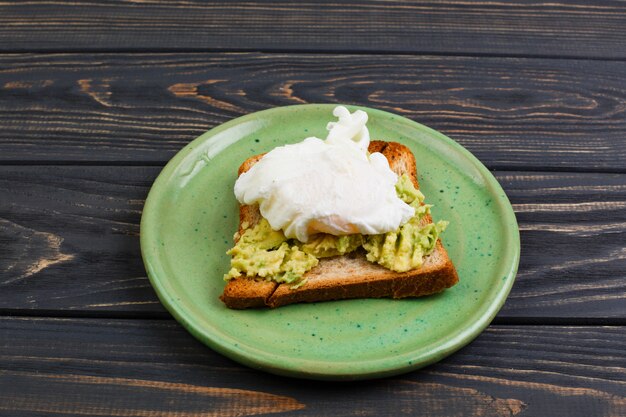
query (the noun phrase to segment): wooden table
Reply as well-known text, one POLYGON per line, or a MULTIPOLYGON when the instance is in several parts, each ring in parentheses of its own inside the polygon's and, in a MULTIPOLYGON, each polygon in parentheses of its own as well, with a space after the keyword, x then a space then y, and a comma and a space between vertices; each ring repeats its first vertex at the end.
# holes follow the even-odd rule
POLYGON ((0 2, 0 416, 78 415, 83 416, 247 416, 251 415, 338 416, 625 416, 626 404, 626 4, 621 1, 444 1, 301 2, 101 1, 78 3, 52 0, 0 2), (139 223, 145 196, 158 172, 176 151, 208 129, 240 115, 276 106, 313 102, 333 102, 365 105, 395 112, 444 132, 474 153, 494 174, 505 189, 517 214, 522 238, 522 258, 516 282, 506 304, 490 327, 467 347, 436 365, 394 378, 359 383, 321 383, 277 377, 241 366, 202 346, 180 327, 159 303, 146 278, 139 250, 139 223))

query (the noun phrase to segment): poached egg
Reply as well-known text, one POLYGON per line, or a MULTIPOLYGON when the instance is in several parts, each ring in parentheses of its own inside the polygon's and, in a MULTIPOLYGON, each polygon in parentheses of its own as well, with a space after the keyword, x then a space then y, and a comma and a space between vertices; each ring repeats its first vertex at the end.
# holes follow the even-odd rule
POLYGON ((366 125, 369 115, 360 109, 351 114, 344 106, 337 106, 332 113, 338 120, 327 124, 328 134, 325 140, 315 137, 309 137, 298 143, 277 147, 265 155, 246 172, 239 176, 234 187, 235 196, 241 204, 259 204, 260 212, 274 230, 282 230, 286 237, 305 242, 315 233, 328 233, 333 235, 362 234, 380 234, 396 230, 414 215, 414 209, 397 196, 395 187, 398 177, 390 168, 387 159, 380 153, 367 154, 370 138, 366 125))

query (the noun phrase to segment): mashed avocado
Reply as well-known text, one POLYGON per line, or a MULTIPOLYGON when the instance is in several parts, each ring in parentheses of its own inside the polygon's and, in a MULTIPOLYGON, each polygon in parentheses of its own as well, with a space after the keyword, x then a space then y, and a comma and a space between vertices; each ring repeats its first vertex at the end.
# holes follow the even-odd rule
POLYGON ((366 240, 362 247, 367 251, 366 257, 368 261, 377 263, 393 271, 402 272, 418 268, 423 264, 424 256, 432 252, 434 248, 439 235, 447 227, 447 222, 441 221, 435 224, 432 223, 422 226, 414 222, 414 218, 404 225, 397 231, 379 235, 367 236, 366 240))
POLYGON ((396 231, 384 234, 366 236, 362 247, 367 251, 366 257, 368 261, 377 263, 393 271, 402 272, 418 268, 423 264, 423 258, 434 250, 439 234, 444 231, 449 222, 441 221, 435 224, 431 223, 424 225, 420 224, 424 216, 430 213, 430 205, 423 204, 424 196, 420 191, 415 188, 409 177, 405 174, 400 177, 396 185, 396 191, 400 199, 415 208, 415 215, 405 224, 396 231))
POLYGON ((398 197, 406 203, 414 207, 420 206, 423 201, 425 197, 420 191, 416 189, 411 179, 407 174, 402 174, 404 175, 400 176, 395 186, 396 194, 397 192, 398 197))
POLYGON ((266 219, 262 219, 255 227, 245 230, 234 247, 226 253, 232 256, 231 269, 225 276, 226 280, 245 275, 251 277, 260 277, 278 282, 292 283, 297 284, 301 279, 303 274, 318 264, 318 259, 314 256, 303 251, 296 245, 290 245, 282 231, 273 231, 266 219))
POLYGON ((381 265, 391 270, 402 272, 417 268, 422 265, 424 256, 432 252, 439 235, 446 227, 448 222, 443 221, 433 224, 420 225, 423 217, 430 213, 430 205, 423 204, 424 198, 423 194, 415 188, 410 178, 406 174, 401 176, 396 184, 396 192, 401 199, 415 209, 415 215, 396 231, 378 235, 369 235, 365 236, 358 234, 339 236, 320 234, 314 236, 306 243, 286 238, 282 231, 273 231, 267 220, 263 219, 253 228, 246 228, 234 247, 226 253, 232 256, 231 268, 224 278, 228 280, 242 276, 259 277, 281 283, 289 283, 296 287, 303 284, 302 276, 319 263, 319 258, 342 255, 356 250, 361 247, 365 250, 367 260, 381 265))
POLYGON ((318 234, 310 238, 308 243, 302 243, 298 242, 301 250, 318 258, 328 257, 342 255, 353 251, 357 249, 363 244, 364 240, 363 236, 359 234, 348 235, 344 236, 336 236, 328 234, 318 234))

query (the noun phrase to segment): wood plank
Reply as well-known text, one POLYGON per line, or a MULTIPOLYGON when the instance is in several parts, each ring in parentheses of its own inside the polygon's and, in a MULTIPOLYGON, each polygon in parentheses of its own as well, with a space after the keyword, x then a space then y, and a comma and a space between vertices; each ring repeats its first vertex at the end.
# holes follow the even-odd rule
MULTIPOLYGON (((118 314, 136 316, 166 316, 145 277, 139 249, 139 222, 145 196, 160 167, 132 167, 52 166, 18 167, 0 167, 0 246, 4 252, 0 259, 0 311, 35 314, 54 310, 56 314, 118 314)), ((513 204, 521 230, 522 256, 518 277, 508 300, 499 316, 500 322, 522 318, 562 318, 565 322, 573 318, 626 318, 626 253, 623 246, 626 236, 626 174, 592 174, 525 172, 504 172, 496 174, 513 204)))
POLYGON ((5 254, 0 259, 0 285, 6 292, 0 303, 5 308, 17 307, 35 309, 117 311, 164 311, 157 299, 146 277, 139 246, 139 225, 145 197, 160 168, 154 167, 67 167, 35 166, 31 167, 0 167, 0 243, 5 254))
POLYGON ((512 202, 519 225, 522 245, 520 266, 515 286, 500 316, 541 317, 545 315, 543 309, 547 307, 552 317, 626 317, 626 282, 626 251, 624 244, 626 237, 626 174, 594 174, 502 172, 495 175, 512 202))
POLYGON ((71 55, 9 55, 0 57, 0 161, 111 161, 163 163, 184 145, 208 129, 233 118, 255 111, 277 106, 316 102, 335 102, 371 106, 398 113, 444 132, 466 147, 491 168, 626 171, 626 94, 624 65, 620 62, 484 58, 237 54, 71 55))
POLYGON ((490 416, 617 416, 626 414, 626 333, 622 327, 492 326, 467 347, 439 363, 422 370, 396 377, 366 382, 334 383, 305 381, 273 376, 241 366, 213 352, 193 339, 177 324, 171 321, 22 319, 5 318, 0 322, 0 413, 13 416, 84 415, 149 416, 171 415, 184 416, 246 416, 262 414, 310 416, 330 415, 345 416, 365 415, 490 416))
POLYGON ((59 1, 36 2, 23 0, 0 3, 0 50, 10 51, 177 50, 283 50, 370 51, 460 54, 489 54, 626 58, 626 5, 618 0, 599 0, 592 3, 583 0, 537 1, 502 0, 497 2, 448 0, 439 2, 419 1, 328 1, 306 2, 282 1, 268 3, 261 1, 155 1, 147 2, 95 0, 86 3, 59 1))

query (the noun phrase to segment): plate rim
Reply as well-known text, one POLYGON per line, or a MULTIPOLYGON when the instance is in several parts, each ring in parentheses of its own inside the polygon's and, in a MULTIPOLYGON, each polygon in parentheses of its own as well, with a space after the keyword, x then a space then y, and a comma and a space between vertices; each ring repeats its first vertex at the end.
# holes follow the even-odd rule
MULTIPOLYGON (((303 104, 275 107, 243 115, 216 126, 194 139, 177 152, 167 163, 154 181, 146 198, 140 222, 140 243, 142 259, 150 282, 162 304, 182 326, 198 340, 219 353, 247 366, 280 375, 301 378, 323 380, 346 380, 369 379, 395 375, 418 369, 438 361, 460 349, 472 341, 487 327, 504 304, 516 278, 520 257, 520 239, 518 223, 509 199, 493 174, 470 152, 457 142, 438 131, 401 115, 374 108, 343 104, 351 111, 358 109, 383 117, 393 117, 395 123, 402 123, 412 128, 423 131, 452 147, 471 163, 486 181, 490 193, 496 200, 503 214, 502 223, 512 225, 505 229, 505 243, 511 256, 506 268, 506 277, 503 284, 479 319, 450 338, 445 339, 434 348, 411 361, 404 359, 388 364, 390 358, 356 361, 361 367, 369 365, 370 369, 365 371, 346 371, 334 366, 335 369, 321 371, 321 364, 331 367, 339 362, 300 360, 297 365, 284 366, 294 359, 264 351, 250 352, 253 347, 239 344, 236 339, 217 331, 209 332, 181 311, 175 300, 169 297, 160 280, 156 268, 148 258, 158 259, 157 251, 151 248, 150 242, 154 240, 152 235, 155 228, 150 227, 154 210, 162 196, 164 187, 187 155, 195 148, 222 131, 250 120, 259 118, 269 114, 292 111, 296 109, 328 107, 330 115, 334 107, 342 104, 330 103, 309 103, 303 104), (375 369, 371 369, 378 362, 383 362, 375 369)), ((419 348, 391 358, 400 358, 416 352, 419 348)), ((349 362, 354 367, 355 362, 349 362)))

